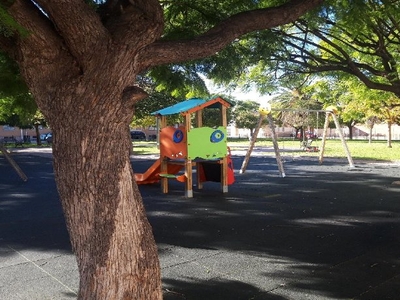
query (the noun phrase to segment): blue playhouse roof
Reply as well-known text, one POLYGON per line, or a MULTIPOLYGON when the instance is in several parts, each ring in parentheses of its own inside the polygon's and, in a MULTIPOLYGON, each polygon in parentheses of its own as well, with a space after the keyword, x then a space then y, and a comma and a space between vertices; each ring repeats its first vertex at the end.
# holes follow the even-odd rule
POLYGON ((156 111, 150 114, 154 115, 169 115, 181 113, 185 112, 189 110, 207 102, 206 100, 195 98, 191 98, 193 99, 186 100, 182 102, 180 102, 176 104, 157 111, 156 111))
POLYGON ((181 102, 176 104, 154 112, 150 115, 159 115, 163 116, 181 113, 185 113, 196 108, 199 110, 205 108, 216 108, 221 107, 221 104, 228 107, 232 104, 228 102, 219 97, 208 100, 205 100, 197 98, 193 98, 181 102))

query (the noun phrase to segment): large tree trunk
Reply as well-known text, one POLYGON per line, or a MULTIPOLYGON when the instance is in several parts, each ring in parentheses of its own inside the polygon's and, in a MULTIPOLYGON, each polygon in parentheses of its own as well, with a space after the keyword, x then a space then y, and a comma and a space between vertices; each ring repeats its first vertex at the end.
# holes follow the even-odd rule
MULTIPOLYGON (((157 250, 150 225, 147 219, 138 188, 135 182, 129 156, 129 148, 130 140, 127 134, 127 125, 132 113, 123 109, 118 101, 101 101, 84 112, 75 107, 67 106, 60 109, 63 113, 52 119, 54 164, 56 180, 73 248, 77 258, 80 277, 79 299, 161 299, 161 279, 157 250)), ((100 96, 89 93, 79 103, 93 103, 100 96)), ((106 95, 113 99, 118 99, 118 95, 106 95)))

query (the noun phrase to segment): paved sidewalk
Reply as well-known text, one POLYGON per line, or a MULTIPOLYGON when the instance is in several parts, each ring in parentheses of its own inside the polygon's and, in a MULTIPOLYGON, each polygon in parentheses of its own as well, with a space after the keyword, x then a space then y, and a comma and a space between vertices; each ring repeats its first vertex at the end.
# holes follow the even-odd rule
MULTIPOLYGON (((246 173, 238 175, 244 156, 233 155, 237 181, 224 196, 216 183, 205 183, 203 191, 195 191, 193 199, 184 199, 182 183, 171 181, 170 194, 162 195, 159 185, 140 186, 150 221, 153 227, 161 261, 164 299, 171 300, 269 299, 273 300, 326 299, 400 299, 400 186, 391 184, 400 178, 400 165, 384 163, 369 164, 356 162, 356 168, 349 169, 346 160, 327 160, 319 166, 317 157, 302 158, 285 157, 286 178, 280 178, 274 157, 253 156, 250 160, 246 173)), ((44 155, 26 151, 12 155, 29 178, 27 182, 22 181, 1 155, 0 158, 0 299, 17 300, 76 299, 78 276, 75 259, 72 253, 53 177, 51 153, 44 155)), ((131 158, 135 171, 143 172, 152 164, 152 160, 131 158)))

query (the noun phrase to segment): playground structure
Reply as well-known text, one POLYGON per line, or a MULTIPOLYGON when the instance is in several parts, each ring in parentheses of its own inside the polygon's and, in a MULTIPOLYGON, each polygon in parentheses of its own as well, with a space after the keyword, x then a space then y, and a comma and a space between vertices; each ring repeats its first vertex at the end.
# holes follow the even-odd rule
MULTIPOLYGON (((325 110, 303 110, 279 109, 274 111, 296 111, 310 112, 325 113, 325 120, 323 132, 321 150, 315 146, 311 146, 311 144, 304 141, 302 145, 304 150, 311 152, 319 152, 319 163, 322 164, 323 162, 326 140, 328 130, 329 122, 329 117, 332 116, 341 141, 342 145, 347 157, 350 169, 351 168, 355 167, 353 160, 344 137, 343 133, 336 115, 338 110, 334 106, 330 106, 325 110)), ((263 119, 266 117, 268 120, 272 135, 272 140, 276 159, 279 171, 281 178, 286 176, 283 165, 279 150, 275 128, 275 127, 271 113, 274 109, 273 110, 269 104, 264 107, 260 107, 259 111, 260 115, 259 121, 250 142, 250 145, 246 154, 240 170, 239 172, 242 174, 246 171, 249 160, 257 138, 258 133, 261 127, 263 119)))
POLYGON ((135 175, 138 184, 147 184, 161 181, 162 193, 168 193, 168 179, 174 179, 185 183, 185 196, 189 198, 193 198, 193 167, 197 168, 197 189, 203 189, 203 182, 210 181, 214 181, 221 182, 221 188, 223 193, 228 192, 228 185, 233 183, 234 179, 232 162, 227 145, 227 120, 226 111, 230 104, 222 98, 218 97, 207 101, 202 99, 193 98, 151 113, 156 116, 159 129, 159 138, 160 158, 144 173, 135 175), (220 118, 220 125, 215 128, 203 126, 203 109, 215 109, 219 110, 220 118), (172 126, 167 124, 167 115, 181 114, 184 119, 183 125, 178 125, 172 126), (177 174, 182 170, 185 172, 181 175, 177 174))

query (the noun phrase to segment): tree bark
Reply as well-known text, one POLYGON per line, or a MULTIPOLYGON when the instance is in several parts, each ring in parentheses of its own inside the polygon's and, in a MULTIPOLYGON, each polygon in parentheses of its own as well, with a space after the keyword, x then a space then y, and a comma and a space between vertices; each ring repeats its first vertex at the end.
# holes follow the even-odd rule
POLYGON ((353 140, 353 127, 352 122, 350 123, 348 123, 347 126, 349 130, 349 140, 353 140))
POLYGON ((373 126, 370 126, 369 128, 369 132, 368 141, 370 145, 372 142, 372 136, 373 130, 373 126))
POLYGON ((387 144, 388 149, 389 148, 392 148, 392 132, 391 128, 392 126, 392 122, 388 121, 387 123, 388 129, 387 144))
POLYGON ((37 145, 39 146, 42 145, 40 135, 39 126, 38 124, 34 124, 36 136, 37 145))
MULTIPOLYGON (((123 120, 128 120, 131 113, 122 109, 111 101, 106 105, 93 106, 91 111, 80 115, 74 108, 64 107, 63 119, 52 118, 54 165, 56 181, 74 251, 77 257, 80 278, 79 299, 161 299, 161 279, 157 250, 150 225, 147 219, 141 196, 135 181, 129 157, 129 148, 130 140, 127 134, 127 123, 123 120)), ((96 97, 88 92, 83 100, 87 102, 96 97)))

